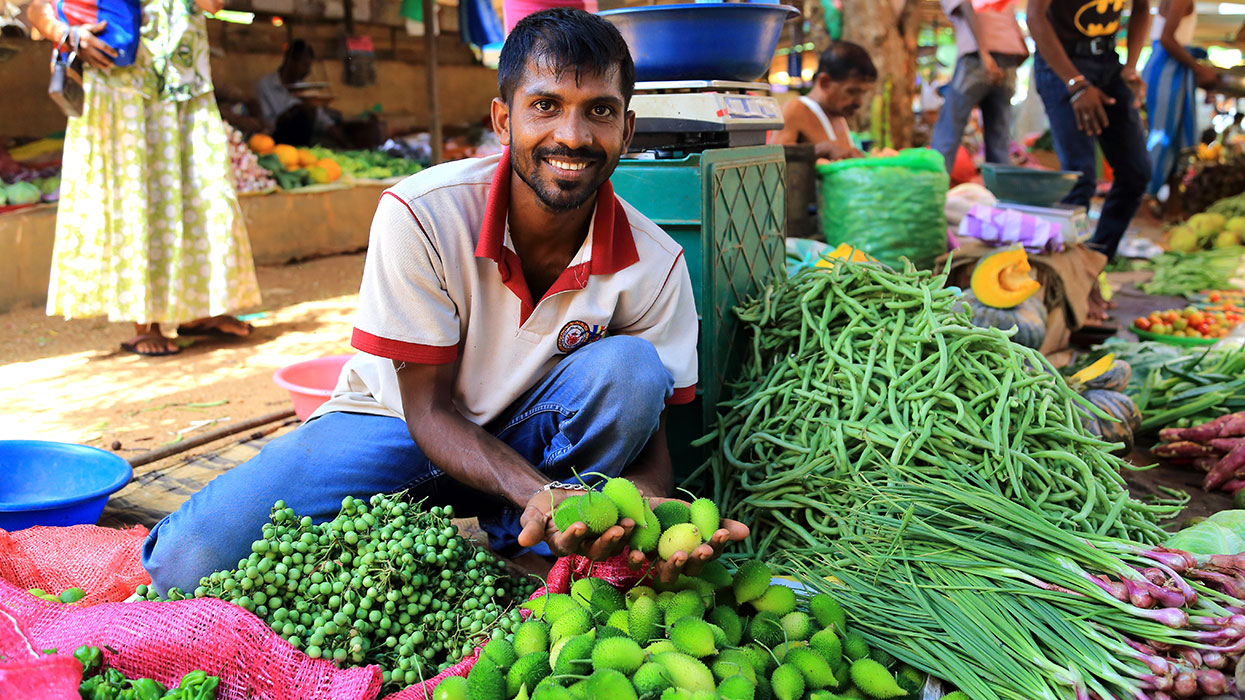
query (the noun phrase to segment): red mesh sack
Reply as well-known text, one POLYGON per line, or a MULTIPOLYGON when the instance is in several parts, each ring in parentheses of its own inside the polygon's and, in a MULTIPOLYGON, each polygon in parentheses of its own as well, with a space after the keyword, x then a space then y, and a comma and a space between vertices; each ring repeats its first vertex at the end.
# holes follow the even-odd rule
MULTIPOLYGON (((87 607, 63 605, 44 601, 0 580, 0 609, 7 608, 25 629, 28 641, 35 649, 56 648, 70 653, 81 645, 96 645, 104 651, 104 664, 131 678, 148 677, 171 688, 188 672, 198 669, 221 678, 217 696, 222 700, 373 700, 379 691, 381 680, 380 668, 373 666, 339 669, 327 660, 313 660, 290 645, 257 617, 235 604, 209 598, 167 602, 104 603, 87 607)), ((14 651, 0 647, 0 654, 11 655, 14 651)))
POLYGON ((88 525, 65 527, 36 526, 13 532, 0 530, 0 579, 22 589, 39 588, 55 595, 69 588, 80 586, 87 594, 77 605, 92 605, 97 603, 122 601, 131 596, 139 584, 150 584, 150 578, 141 565, 140 556, 143 541, 149 531, 141 526, 120 530, 88 525))
POLYGON ((30 638, 12 610, 0 603, 0 698, 38 698, 42 700, 79 700, 78 688, 81 682, 82 670, 81 664, 69 654, 46 655, 30 638))
MULTIPOLYGON (((638 570, 632 570, 627 563, 625 553, 604 561, 594 562, 585 557, 576 555, 560 558, 551 570, 546 580, 546 586, 535 591, 529 599, 534 599, 549 593, 568 593, 573 581, 590 576, 603 579, 617 587, 627 589, 634 587, 647 574, 648 564, 638 570)), ((443 679, 452 676, 466 677, 475 664, 483 647, 482 643, 460 662, 421 684, 416 684, 386 696, 383 700, 430 700, 434 689, 443 679)), ((521 616, 525 619, 531 615, 531 611, 521 610, 521 616)))

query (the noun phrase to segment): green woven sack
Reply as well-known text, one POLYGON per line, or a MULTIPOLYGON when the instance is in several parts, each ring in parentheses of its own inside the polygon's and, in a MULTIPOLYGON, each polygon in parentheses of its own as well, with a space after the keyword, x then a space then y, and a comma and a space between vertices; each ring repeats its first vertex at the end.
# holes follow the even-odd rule
POLYGON ((946 221, 944 209, 949 182, 943 157, 931 149, 907 149, 892 157, 852 159, 816 166, 820 177, 819 217, 826 242, 832 247, 847 242, 895 269, 902 269, 902 258, 906 258, 919 268, 932 268, 937 257, 946 251, 946 221))

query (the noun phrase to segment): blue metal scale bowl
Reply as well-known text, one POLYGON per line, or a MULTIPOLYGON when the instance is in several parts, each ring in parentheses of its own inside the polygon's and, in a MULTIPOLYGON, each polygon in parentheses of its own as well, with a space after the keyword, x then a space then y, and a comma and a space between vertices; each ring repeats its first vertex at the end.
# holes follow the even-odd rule
POLYGON ((791 6, 769 3, 707 2, 701 3, 646 6, 603 11, 598 13, 616 25, 630 47, 639 81, 718 80, 755 81, 767 74, 785 21, 799 15, 799 11, 791 6))
POLYGON ((133 476, 129 462, 114 454, 85 445, 29 440, 0 440, 0 529, 12 531, 36 525, 61 526, 97 523, 110 495, 125 486, 133 476))

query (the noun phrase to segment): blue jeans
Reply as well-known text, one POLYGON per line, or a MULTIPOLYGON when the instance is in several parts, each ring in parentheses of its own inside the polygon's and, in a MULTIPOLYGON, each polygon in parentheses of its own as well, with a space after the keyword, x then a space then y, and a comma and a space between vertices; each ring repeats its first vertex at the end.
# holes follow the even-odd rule
POLYGON ((959 57, 953 76, 944 93, 944 102, 932 132, 930 147, 944 156, 947 172, 952 171, 965 129, 973 109, 980 106, 983 122, 982 126, 986 162, 1005 164, 1009 162, 1011 99, 1015 92, 1016 78, 1015 61, 1007 62, 1004 56, 997 57, 1006 75, 1004 83, 996 87, 988 78, 976 52, 959 57))
MULTIPOLYGON (((365 498, 375 494, 407 490, 412 500, 428 499, 428 505, 452 505, 457 517, 478 517, 495 552, 508 557, 522 552, 517 543, 519 508, 453 480, 435 467, 413 441, 403 420, 392 417, 337 412, 323 415, 272 441, 255 457, 218 477, 154 527, 143 546, 142 562, 160 593, 174 586, 190 592, 202 577, 218 570, 232 569, 246 556, 279 498, 300 515, 309 515, 317 523, 333 519, 346 495, 365 498)), ((592 471, 615 476, 635 459, 657 428, 667 398, 673 393, 673 379, 648 341, 630 336, 610 336, 584 346, 560 361, 540 383, 512 405, 507 413, 483 427, 554 480, 592 471)))
MULTIPOLYGON (((1151 175, 1151 169, 1146 148, 1147 138, 1138 110, 1133 105, 1134 95, 1121 76, 1122 67, 1114 52, 1094 57, 1072 56, 1072 60, 1077 70, 1115 103, 1105 106, 1109 124, 1097 138, 1097 143, 1114 172, 1114 182, 1104 202, 1097 227, 1088 245, 1113 258, 1120 241, 1139 206, 1151 175)), ((1078 129, 1067 86, 1038 54, 1034 64, 1034 80, 1045 107, 1058 157, 1063 169, 1083 173, 1063 203, 1087 207, 1096 189, 1096 171, 1095 138, 1078 129)))

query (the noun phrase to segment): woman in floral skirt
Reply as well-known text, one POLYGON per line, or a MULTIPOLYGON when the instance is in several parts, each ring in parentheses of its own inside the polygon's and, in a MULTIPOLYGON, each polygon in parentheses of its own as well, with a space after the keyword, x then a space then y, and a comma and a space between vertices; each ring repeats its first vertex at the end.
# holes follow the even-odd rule
POLYGON ((147 356, 176 354, 181 348, 160 326, 176 326, 179 335, 247 336, 252 327, 227 314, 261 303, 247 232, 231 179, 227 137, 214 99, 204 11, 218 11, 224 0, 143 0, 140 41, 133 65, 113 67, 115 52, 96 36, 103 25, 70 27, 57 19, 49 0, 35 0, 27 12, 33 26, 53 42, 78 46, 78 53, 89 65, 84 70, 83 116, 68 120, 47 314, 69 318, 101 316, 135 323, 135 336, 120 346, 128 351, 147 356))

